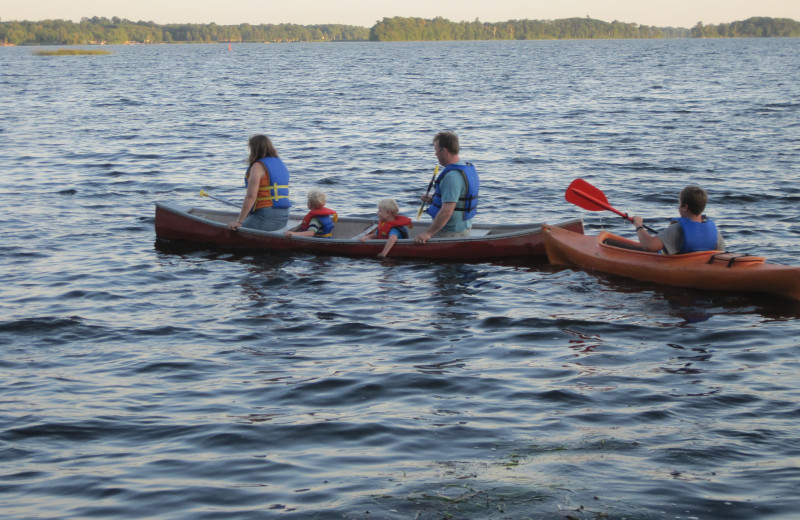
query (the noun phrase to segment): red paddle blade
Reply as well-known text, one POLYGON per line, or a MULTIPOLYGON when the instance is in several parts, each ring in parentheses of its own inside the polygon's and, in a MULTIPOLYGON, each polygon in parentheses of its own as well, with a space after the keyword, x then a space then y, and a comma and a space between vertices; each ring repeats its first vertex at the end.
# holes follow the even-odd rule
POLYGON ((592 211, 601 211, 606 210, 611 211, 625 218, 630 219, 628 215, 616 209, 610 205, 604 193, 593 185, 579 178, 574 180, 568 188, 565 194, 565 199, 569 202, 574 204, 582 208, 592 211))
POLYGON ((609 205, 606 197, 604 193, 593 185, 582 179, 578 178, 573 181, 568 188, 565 194, 565 199, 569 202, 588 210, 593 211, 602 211, 607 209, 609 205))

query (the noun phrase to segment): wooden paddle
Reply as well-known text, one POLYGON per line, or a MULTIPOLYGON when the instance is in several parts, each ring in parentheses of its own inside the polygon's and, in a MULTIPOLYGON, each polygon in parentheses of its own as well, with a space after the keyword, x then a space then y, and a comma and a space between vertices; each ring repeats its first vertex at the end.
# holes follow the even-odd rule
MULTIPOLYGON (((433 175, 430 181, 426 192, 426 196, 428 195, 433 185, 439 169, 439 165, 437 165, 434 170, 433 175)), ((418 211, 417 220, 419 220, 421 216, 425 203, 425 201, 423 201, 418 211)))
POLYGON ((238 205, 228 201, 211 195, 203 190, 200 191, 200 196, 203 197, 208 197, 221 202, 228 205, 236 207, 241 207, 238 205))
MULTIPOLYGON (((565 200, 590 211, 601 211, 606 210, 611 211, 632 222, 633 218, 626 213, 621 212, 609 204, 607 199, 604 193, 593 185, 582 179, 578 178, 573 181, 568 188, 565 194, 565 200)), ((656 235, 657 231, 643 224, 643 228, 656 235)))

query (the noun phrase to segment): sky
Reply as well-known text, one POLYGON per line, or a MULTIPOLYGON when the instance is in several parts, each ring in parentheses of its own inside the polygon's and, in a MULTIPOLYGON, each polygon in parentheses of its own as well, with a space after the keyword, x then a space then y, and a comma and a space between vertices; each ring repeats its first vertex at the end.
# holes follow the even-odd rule
POLYGON ((454 22, 479 20, 483 22, 496 22, 518 19, 544 20, 586 16, 608 22, 615 21, 662 27, 693 27, 698 21, 706 25, 732 22, 758 16, 790 18, 800 22, 800 0, 436 0, 132 0, 0 0, 0 21, 60 19, 79 21, 84 17, 117 17, 134 21, 151 21, 158 24, 177 23, 215 23, 219 25, 293 23, 302 25, 325 24, 342 24, 370 27, 385 17, 395 16, 429 18, 440 16, 454 22))

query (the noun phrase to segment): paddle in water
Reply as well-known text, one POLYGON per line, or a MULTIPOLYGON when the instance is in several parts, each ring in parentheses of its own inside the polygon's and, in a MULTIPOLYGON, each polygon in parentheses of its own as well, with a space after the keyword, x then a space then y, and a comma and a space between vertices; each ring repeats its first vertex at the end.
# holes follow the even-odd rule
MULTIPOLYGON (((565 199, 569 202, 589 211, 601 211, 606 210, 611 211, 632 222, 634 218, 610 205, 604 193, 593 185, 582 179, 578 178, 573 181, 568 188, 565 194, 565 199)), ((644 229, 656 235, 657 231, 643 224, 644 229)))
MULTIPOLYGON (((433 175, 430 181, 425 195, 427 196, 429 193, 434 183, 437 174, 439 169, 439 165, 437 165, 434 170, 433 175)), ((419 220, 423 211, 425 203, 424 199, 418 211, 417 220, 419 220)))

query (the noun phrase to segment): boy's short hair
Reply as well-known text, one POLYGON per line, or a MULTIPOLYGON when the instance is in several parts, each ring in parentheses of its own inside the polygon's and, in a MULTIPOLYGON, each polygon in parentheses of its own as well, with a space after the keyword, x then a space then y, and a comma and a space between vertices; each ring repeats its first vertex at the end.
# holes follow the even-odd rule
POLYGON ((701 215, 705 208, 708 200, 707 192, 702 188, 695 186, 687 186, 680 192, 680 205, 687 205, 690 212, 695 215, 701 215))
POLYGON ((382 200, 378 202, 378 209, 382 211, 386 211, 396 217, 399 213, 399 207, 395 199, 391 198, 387 198, 382 200))
POLYGON ((308 202, 310 206, 314 209, 318 209, 324 207, 326 203, 326 197, 324 193, 319 190, 313 189, 308 192, 308 202))

